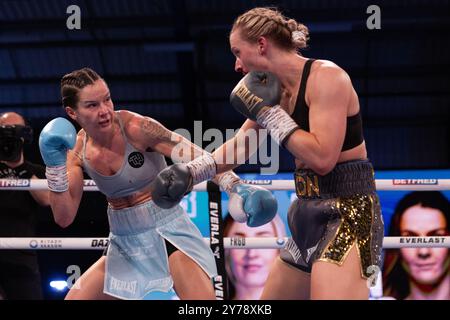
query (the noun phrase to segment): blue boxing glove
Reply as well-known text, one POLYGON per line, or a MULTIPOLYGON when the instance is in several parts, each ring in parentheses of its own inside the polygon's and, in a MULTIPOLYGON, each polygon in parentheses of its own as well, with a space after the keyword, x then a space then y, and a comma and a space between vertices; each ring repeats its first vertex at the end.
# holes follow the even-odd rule
POLYGON ((52 120, 45 126, 40 134, 39 143, 40 152, 46 166, 59 166, 66 163, 66 154, 68 149, 72 149, 74 147, 76 140, 76 129, 67 119, 59 117, 52 120))
POLYGON ((75 145, 77 132, 75 128, 67 119, 59 117, 49 122, 43 129, 39 137, 39 144, 40 152, 46 166, 46 174, 49 190, 56 192, 65 192, 68 188, 68 181, 66 163, 68 149, 72 149, 75 145))
POLYGON ((229 195, 229 202, 228 209, 230 214, 234 220, 241 223, 246 222, 249 227, 257 227, 265 224, 271 221, 275 217, 278 208, 277 201, 270 191, 262 187, 238 183, 233 187, 231 192, 229 195))

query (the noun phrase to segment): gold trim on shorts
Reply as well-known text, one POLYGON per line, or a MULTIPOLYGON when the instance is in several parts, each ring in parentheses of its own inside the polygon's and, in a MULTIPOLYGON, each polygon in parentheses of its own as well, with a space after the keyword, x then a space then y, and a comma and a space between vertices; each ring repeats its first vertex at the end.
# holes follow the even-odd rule
POLYGON ((333 263, 341 266, 347 257, 352 247, 356 242, 356 246, 361 268, 361 275, 364 279, 368 279, 372 275, 368 271, 369 266, 373 265, 372 256, 372 224, 374 220, 374 202, 373 195, 367 194, 357 194, 350 197, 339 197, 336 202, 336 208, 339 212, 341 216, 341 222, 334 235, 328 243, 320 256, 316 261, 321 261, 333 263))

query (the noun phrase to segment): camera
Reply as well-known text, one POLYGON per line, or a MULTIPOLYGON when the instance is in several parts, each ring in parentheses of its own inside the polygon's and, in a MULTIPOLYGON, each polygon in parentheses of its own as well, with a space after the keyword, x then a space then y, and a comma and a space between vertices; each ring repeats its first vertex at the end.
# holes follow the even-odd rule
POLYGON ((5 161, 14 162, 19 160, 24 143, 31 143, 33 138, 33 131, 30 126, 18 125, 0 125, 0 161, 5 161))

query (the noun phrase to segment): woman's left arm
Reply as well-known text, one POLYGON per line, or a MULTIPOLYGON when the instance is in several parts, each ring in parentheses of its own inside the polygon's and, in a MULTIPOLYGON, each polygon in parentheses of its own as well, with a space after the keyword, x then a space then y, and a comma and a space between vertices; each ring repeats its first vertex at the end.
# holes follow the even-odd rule
POLYGON ((325 175, 334 168, 338 160, 345 137, 347 112, 352 91, 352 86, 350 78, 345 71, 336 66, 321 66, 314 76, 308 79, 309 107, 309 118, 310 132, 299 129, 293 132, 285 142, 284 145, 292 154, 309 168, 321 175, 325 175))

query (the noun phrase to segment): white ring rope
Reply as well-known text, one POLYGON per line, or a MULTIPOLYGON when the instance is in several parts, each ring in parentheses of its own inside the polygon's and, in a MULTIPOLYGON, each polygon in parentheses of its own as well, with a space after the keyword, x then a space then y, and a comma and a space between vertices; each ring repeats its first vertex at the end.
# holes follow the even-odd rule
MULTIPOLYGON (((0 238, 0 249, 44 249, 77 250, 102 249, 106 247, 108 243, 108 238, 24 238, 0 238)), ((436 190, 446 190, 450 189, 450 179, 376 179, 376 186, 377 190, 413 190, 417 191, 436 190)), ((430 248, 441 247, 450 248, 450 237, 438 236, 436 237, 385 237, 383 243, 383 249, 406 248, 417 248, 426 247, 430 248)), ((238 249, 279 249, 285 246, 287 238, 224 238, 224 247, 238 249)), ((48 188, 46 179, 0 179, 0 190, 47 190, 48 188)), ((294 180, 244 180, 245 183, 263 186, 269 190, 286 191, 295 190, 294 180)), ((84 180, 84 191, 98 191, 94 181, 92 180, 84 180)), ((202 182, 194 187, 193 191, 206 191, 206 182, 202 182)), ((205 242, 209 242, 209 238, 205 238, 205 242)))
MULTIPOLYGON (((107 246, 109 242, 108 238, 5 238, 0 238, 0 249, 43 250, 96 250, 103 249, 107 246)), ((450 248, 450 236, 435 236, 433 237, 385 237, 383 243, 383 249, 408 248, 434 248, 439 247, 450 248)), ((224 247, 227 249, 280 249, 285 246, 288 238, 258 237, 242 238, 236 237, 230 238, 224 238, 224 247)), ((205 243, 209 243, 210 238, 204 238, 205 243)))
MULTIPOLYGON (((450 189, 450 179, 376 179, 376 190, 397 190, 399 191, 404 190, 424 191, 437 190, 446 190, 450 189)), ((0 190, 47 190, 48 188, 46 179, 0 179, 0 190)), ((243 180, 245 183, 262 186, 269 190, 286 191, 290 191, 295 190, 294 180, 243 180)), ((98 191, 94 181, 92 180, 84 180, 84 191, 98 191)), ((196 191, 206 191, 206 182, 203 182, 196 185, 193 190, 196 191)))

